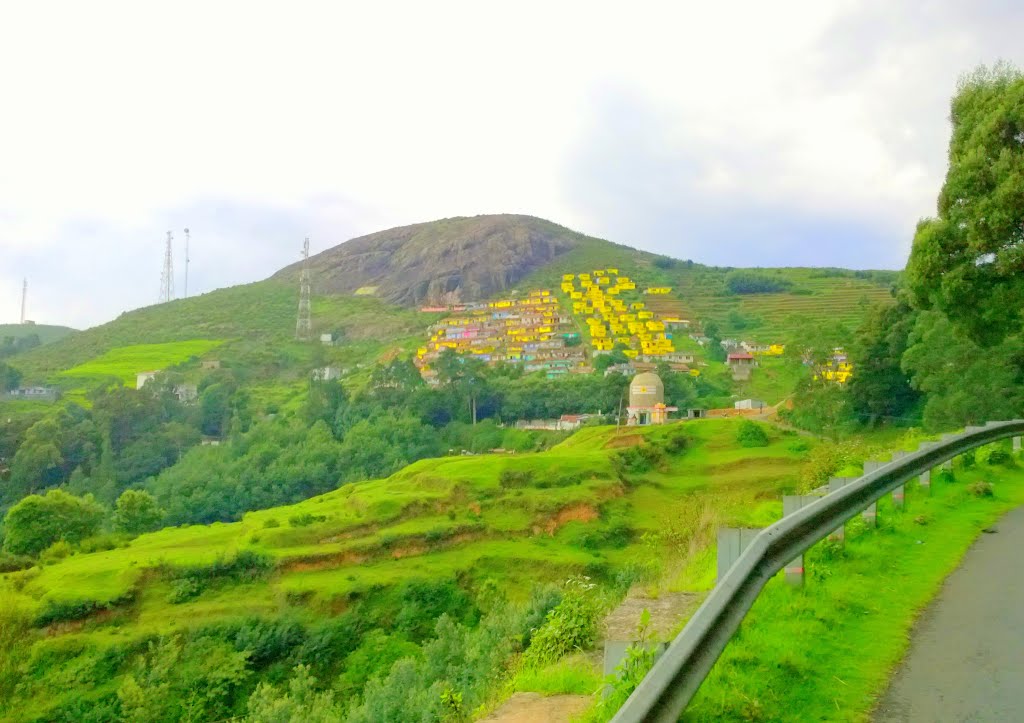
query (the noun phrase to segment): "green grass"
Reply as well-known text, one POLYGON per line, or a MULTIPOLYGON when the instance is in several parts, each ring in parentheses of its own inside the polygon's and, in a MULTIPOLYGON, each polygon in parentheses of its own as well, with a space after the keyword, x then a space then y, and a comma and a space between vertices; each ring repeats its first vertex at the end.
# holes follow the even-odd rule
MULTIPOLYGON (((773 497, 797 484, 802 457, 788 450, 790 437, 773 430, 771 446, 754 450, 733 450, 734 420, 712 420, 681 425, 693 439, 689 450, 663 470, 638 475, 626 488, 611 469, 607 444, 618 435, 614 428, 589 428, 545 453, 423 459, 385 480, 357 483, 295 505, 250 513, 239 523, 171 528, 138 537, 127 547, 71 557, 35 572, 22 588, 29 601, 48 597, 110 601, 136 588, 144 594, 152 579, 141 572, 165 564, 175 566, 201 564, 249 547, 264 550, 279 560, 281 568, 267 588, 318 608, 409 579, 495 577, 506 593, 519 596, 533 582, 558 580, 570 573, 588 571, 606 575, 643 560, 649 551, 639 539, 647 532, 657 532, 674 507, 697 498, 715 501, 727 518, 740 520, 761 514, 753 499, 766 495, 773 497), (599 543, 584 543, 586 533, 605 529, 617 519, 630 526, 632 541, 624 547, 602 548, 599 543), (499 480, 504 469, 533 474, 531 483, 523 487, 503 488, 499 480), (294 528, 289 520, 307 513, 320 521, 294 528)), ((672 430, 668 427, 625 430, 621 433, 657 441, 672 430)), ((189 625, 180 608, 163 604, 165 624, 189 625)), ((151 617, 159 618, 159 602, 151 617)))
MULTIPOLYGON (((795 710, 801 720, 865 721, 906 650, 913 624, 981 530, 1008 510, 1024 502, 1024 470, 987 467, 976 471, 959 471, 956 483, 933 481, 934 491, 930 497, 914 486, 908 486, 906 510, 896 511, 887 500, 880 505, 880 529, 867 531, 859 521, 849 524, 845 549, 819 545, 806 556, 807 580, 803 589, 793 589, 778 577, 770 582, 687 711, 684 720, 700 721, 792 719, 795 710), (966 491, 969 481, 982 478, 997 479, 994 498, 977 498, 966 491)), ((714 562, 711 555, 693 565, 710 567, 714 562)))
POLYGON ((217 340, 194 339, 185 341, 154 344, 142 344, 115 348, 85 363, 59 373, 59 377, 93 379, 116 378, 128 386, 135 386, 136 376, 139 372, 161 370, 209 353, 224 342, 217 340))

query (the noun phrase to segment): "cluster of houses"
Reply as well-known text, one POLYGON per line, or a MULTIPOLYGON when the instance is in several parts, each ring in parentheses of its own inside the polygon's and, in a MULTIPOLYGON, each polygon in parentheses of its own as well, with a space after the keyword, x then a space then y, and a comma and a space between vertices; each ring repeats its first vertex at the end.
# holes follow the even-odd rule
MULTIPOLYGON (((660 360, 686 363, 674 357, 676 350, 672 340, 674 331, 689 328, 689 321, 676 316, 661 316, 648 308, 632 278, 619 274, 618 268, 596 269, 589 273, 567 274, 562 277, 561 289, 570 299, 574 315, 581 317, 588 328, 591 346, 595 354, 611 352, 617 345, 623 347, 625 355, 632 360, 638 359, 647 362, 660 360)), ((671 287, 647 287, 642 295, 661 296, 671 293, 671 287)))
POLYGON ((585 352, 580 344, 579 333, 572 325, 572 319, 561 310, 558 300, 550 290, 532 290, 524 297, 448 307, 458 312, 429 327, 430 338, 427 344, 418 348, 414 361, 427 383, 436 383, 437 374, 432 365, 445 349, 472 356, 490 364, 502 362, 522 365, 526 372, 544 371, 551 378, 574 372, 590 372, 585 352))
POLYGON ((8 391, 1 395, 0 398, 14 401, 18 400, 25 401, 39 401, 54 402, 59 398, 60 394, 58 388, 34 385, 35 386, 22 386, 8 391))
POLYGON ((848 356, 843 348, 835 348, 830 358, 820 372, 821 377, 825 380, 841 384, 845 384, 853 375, 853 365, 848 356))

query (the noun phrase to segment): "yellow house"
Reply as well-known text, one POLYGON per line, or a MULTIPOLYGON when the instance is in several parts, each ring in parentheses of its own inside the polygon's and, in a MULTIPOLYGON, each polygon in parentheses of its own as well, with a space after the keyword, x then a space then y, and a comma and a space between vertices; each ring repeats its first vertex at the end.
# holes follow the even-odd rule
POLYGON ((562 277, 563 281, 571 282, 575 278, 575 274, 564 274, 562 277))
POLYGON ((618 269, 616 268, 608 268, 606 273, 613 275, 618 275, 618 269))

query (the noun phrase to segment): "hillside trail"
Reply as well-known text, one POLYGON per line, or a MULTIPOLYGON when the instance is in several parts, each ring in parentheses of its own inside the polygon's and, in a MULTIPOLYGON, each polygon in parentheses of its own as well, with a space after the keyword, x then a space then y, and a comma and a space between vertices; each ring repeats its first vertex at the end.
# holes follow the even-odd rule
POLYGON ((874 723, 922 723, 1010 721, 1024 720, 1024 578, 1020 569, 1020 554, 1024 547, 1024 505, 1008 513, 973 544, 960 565, 946 580, 939 594, 923 614, 913 630, 909 650, 874 713, 874 723))
MULTIPOLYGON (((703 594, 684 592, 659 594, 656 598, 648 596, 639 589, 634 589, 604 620, 604 640, 634 640, 642 613, 646 609, 650 614, 649 633, 654 640, 669 642, 681 620, 691 614, 703 598, 703 594)), ((565 695, 543 696, 538 693, 521 693, 513 695, 488 717, 482 719, 481 723, 567 723, 585 711, 593 700, 591 696, 579 695, 565 695)), ((587 656, 598 669, 603 665, 601 645, 597 650, 587 656)))

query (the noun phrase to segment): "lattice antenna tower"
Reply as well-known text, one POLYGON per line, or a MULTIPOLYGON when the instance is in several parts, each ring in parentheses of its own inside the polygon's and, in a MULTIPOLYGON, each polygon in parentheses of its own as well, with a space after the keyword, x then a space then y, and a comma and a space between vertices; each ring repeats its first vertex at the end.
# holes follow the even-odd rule
POLYGON ((166 248, 161 276, 160 303, 168 302, 174 299, 174 276, 173 272, 172 231, 167 232, 166 248))
POLYGON ((189 254, 190 236, 190 232, 188 228, 184 228, 185 240, 185 266, 184 289, 184 293, 183 298, 188 298, 188 286, 189 270, 190 258, 189 254))
POLYGON ((306 236, 303 247, 303 263, 300 278, 300 295, 296 328, 296 339, 300 341, 310 341, 312 333, 310 300, 311 292, 310 277, 308 265, 309 251, 309 238, 306 236))
POLYGON ((21 308, 20 324, 23 325, 25 324, 26 316, 27 294, 27 277, 23 281, 23 288, 21 308))

